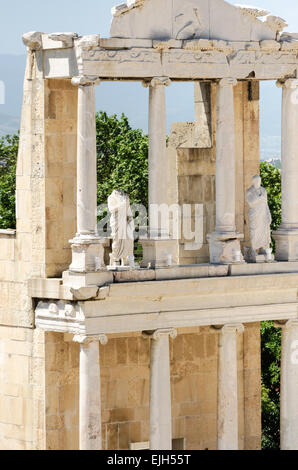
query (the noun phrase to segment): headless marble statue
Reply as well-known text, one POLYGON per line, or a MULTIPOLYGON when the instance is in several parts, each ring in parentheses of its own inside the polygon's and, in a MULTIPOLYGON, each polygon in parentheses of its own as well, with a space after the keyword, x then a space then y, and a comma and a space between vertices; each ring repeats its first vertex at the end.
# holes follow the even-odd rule
POLYGON ((131 210, 129 198, 123 191, 115 190, 108 199, 108 207, 111 215, 110 219, 110 223, 112 231, 112 237, 113 241, 112 248, 112 252, 110 256, 111 261, 110 266, 115 267, 120 266, 120 261, 122 267, 127 266, 134 267, 134 233, 135 227, 131 210))
POLYGON ((272 220, 267 200, 267 193, 265 188, 261 187, 261 177, 258 175, 253 177, 253 185, 246 191, 247 200, 249 207, 249 211, 248 215, 251 247, 251 260, 256 261, 258 254, 265 254, 265 261, 271 261, 272 259, 271 255, 272 251, 270 248, 271 240, 271 236, 270 227, 272 220))

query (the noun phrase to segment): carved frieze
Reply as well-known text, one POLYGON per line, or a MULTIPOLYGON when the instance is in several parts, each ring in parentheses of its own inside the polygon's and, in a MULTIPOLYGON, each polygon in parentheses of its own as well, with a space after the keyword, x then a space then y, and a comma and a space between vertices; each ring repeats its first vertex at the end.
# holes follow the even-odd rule
POLYGON ((85 61, 92 60, 90 61, 109 62, 115 62, 119 64, 129 62, 139 62, 160 63, 160 54, 156 50, 150 49, 144 49, 134 48, 136 49, 122 50, 116 50, 94 49, 83 53, 83 60, 85 61))

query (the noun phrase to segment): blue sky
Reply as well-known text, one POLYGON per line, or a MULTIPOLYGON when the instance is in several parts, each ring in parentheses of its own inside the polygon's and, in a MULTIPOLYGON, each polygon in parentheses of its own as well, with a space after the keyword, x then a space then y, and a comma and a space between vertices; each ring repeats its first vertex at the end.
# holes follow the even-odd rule
MULTIPOLYGON (((121 3, 121 0, 87 0, 85 3, 80 0, 52 0, 48 1, 34 0, 1 0, 0 40, 0 54, 20 54, 24 53, 24 47, 21 40, 22 34, 29 31, 36 30, 45 32, 68 31, 78 32, 80 34, 100 33, 103 38, 109 36, 109 27, 111 19, 110 9, 116 4, 121 3)), ((252 4, 269 10, 273 14, 277 16, 281 16, 288 21, 289 26, 288 30, 294 31, 298 31, 298 7, 297 0, 252 0, 252 4)), ((229 2, 233 4, 250 4, 249 0, 242 1, 238 0, 229 2)))
MULTIPOLYGON (((98 33, 103 37, 109 37, 109 31, 111 19, 111 7, 124 0, 89 0, 84 3, 80 0, 52 0, 48 1, 34 0, 1 0, 0 39, 0 78, 4 76, 7 84, 8 98, 5 109, 0 107, 0 113, 18 117, 21 106, 21 98, 23 67, 22 58, 19 59, 18 74, 11 68, 1 71, 1 55, 24 55, 26 51, 21 39, 24 32, 36 30, 46 32, 70 31, 79 33, 80 35, 98 33)), ((148 93, 139 83, 117 83, 105 83, 96 88, 97 109, 104 110, 111 114, 125 112, 134 127, 140 127, 147 131, 148 93)), ((263 146, 279 148, 281 92, 275 86, 273 82, 261 84, 261 136, 264 142, 263 146)), ((191 83, 174 83, 167 89, 168 131, 171 121, 190 121, 194 119, 193 98, 193 89, 191 83)), ((298 0, 252 0, 252 5, 267 9, 274 15, 283 17, 289 24, 288 31, 298 32, 298 0)), ((250 0, 230 0, 231 4, 250 4, 250 0)))

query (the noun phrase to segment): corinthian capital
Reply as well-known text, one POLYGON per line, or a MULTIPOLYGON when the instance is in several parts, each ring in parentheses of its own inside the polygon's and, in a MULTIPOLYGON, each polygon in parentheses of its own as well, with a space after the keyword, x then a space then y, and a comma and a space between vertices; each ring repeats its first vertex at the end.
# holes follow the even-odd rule
POLYGON ((155 77, 150 81, 143 81, 142 83, 145 88, 151 86, 149 87, 164 86, 170 86, 171 84, 171 80, 168 78, 170 77, 155 77))
POLYGON ((244 333, 244 328, 243 324, 239 323, 229 323, 231 324, 226 324, 220 327, 215 326, 217 327, 214 328, 218 330, 223 334, 236 333, 236 332, 240 333, 244 333))
POLYGON ((293 90, 297 89, 298 85, 298 79, 294 78, 290 78, 284 81, 277 81, 276 84, 277 87, 280 88, 284 87, 288 89, 293 89, 293 90))
POLYGON ((238 82, 237 83, 237 79, 230 77, 226 78, 222 78, 218 83, 220 87, 232 86, 236 86, 238 82))
POLYGON ((85 345, 91 344, 93 342, 99 342, 103 345, 105 345, 108 343, 108 339, 106 335, 104 334, 101 334, 92 336, 79 335, 75 335, 73 339, 74 342, 85 345))
POLYGON ((72 78, 71 82, 73 86, 87 86, 96 85, 100 84, 101 80, 100 79, 96 77, 78 76, 72 78))
POLYGON ((154 331, 150 332, 143 332, 144 337, 148 337, 156 341, 157 341, 163 336, 169 336, 173 339, 175 339, 177 336, 177 330, 173 328, 167 328, 163 329, 158 329, 154 331))

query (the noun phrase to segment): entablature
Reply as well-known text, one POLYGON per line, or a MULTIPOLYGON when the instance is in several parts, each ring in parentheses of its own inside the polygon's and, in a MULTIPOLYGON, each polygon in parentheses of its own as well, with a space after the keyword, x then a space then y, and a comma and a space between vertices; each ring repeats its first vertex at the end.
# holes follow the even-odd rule
POLYGON ((231 77, 241 80, 249 79, 266 80, 279 80, 288 77, 296 77, 298 64, 298 41, 294 38, 285 36, 284 40, 238 41, 210 40, 206 39, 186 40, 166 40, 102 38, 97 35, 85 36, 80 38, 74 33, 41 34, 38 43, 38 33, 29 33, 33 36, 24 35, 24 41, 26 45, 38 54, 42 54, 43 74, 44 78, 72 78, 79 75, 109 80, 140 80, 157 76, 166 76, 173 80, 218 79, 225 77, 231 77))
POLYGON ((248 323, 269 320, 280 320, 297 318, 298 312, 297 294, 298 290, 298 273, 291 274, 246 276, 229 276, 216 278, 188 279, 142 282, 116 283, 100 287, 94 298, 85 301, 41 299, 38 303, 35 313, 37 327, 48 331, 92 335, 102 333, 106 334, 136 332, 161 328, 182 328, 224 324, 232 322, 248 323))

